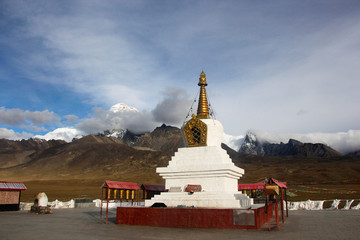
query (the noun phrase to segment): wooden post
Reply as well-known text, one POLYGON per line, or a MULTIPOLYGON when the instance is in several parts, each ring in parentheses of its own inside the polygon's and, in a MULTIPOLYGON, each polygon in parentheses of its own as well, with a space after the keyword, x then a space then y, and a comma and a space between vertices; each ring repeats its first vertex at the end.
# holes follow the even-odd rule
POLYGON ((281 194, 281 199, 280 197, 281 203, 280 207, 281 205, 281 211, 282 223, 284 223, 284 205, 283 200, 284 202, 284 197, 283 190, 284 192, 283 188, 280 188, 281 194))
POLYGON ((20 210, 20 201, 21 195, 21 191, 19 191, 18 205, 18 210, 20 210))
POLYGON ((110 188, 108 188, 107 191, 107 200, 106 215, 106 224, 108 224, 108 206, 109 202, 110 188))
POLYGON ((103 193, 104 187, 102 187, 101 198, 100 197, 101 202, 100 211, 100 223, 102 223, 102 209, 103 197, 103 193))
POLYGON ((280 230, 279 221, 279 213, 278 210, 279 212, 278 206, 279 202, 277 201, 276 200, 275 207, 275 219, 278 230, 280 230))
POLYGON ((269 231, 271 230, 271 226, 270 223, 272 211, 272 206, 270 210, 270 205, 271 205, 269 201, 269 196, 270 195, 266 194, 266 201, 267 205, 266 203, 267 207, 266 205, 267 209, 267 213, 268 227, 269 231))
POLYGON ((286 192, 287 194, 287 189, 285 189, 285 196, 286 210, 286 217, 288 217, 288 207, 287 196, 286 192))

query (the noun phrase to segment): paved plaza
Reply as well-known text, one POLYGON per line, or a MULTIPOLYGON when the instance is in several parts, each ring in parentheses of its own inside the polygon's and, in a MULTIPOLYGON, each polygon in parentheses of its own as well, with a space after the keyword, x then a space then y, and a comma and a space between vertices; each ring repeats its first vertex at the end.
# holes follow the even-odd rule
POLYGON ((266 223, 260 230, 208 229, 191 229, 120 225, 115 224, 116 213, 114 208, 109 213, 109 224, 100 223, 100 212, 99 208, 85 208, 81 209, 55 209, 52 214, 43 215, 31 214, 26 211, 8 212, 0 212, 0 240, 11 239, 11 240, 22 239, 77 239, 81 240, 98 239, 195 239, 251 239, 289 239, 293 240, 298 239, 359 239, 360 231, 360 210, 347 210, 297 211, 290 211, 289 216, 284 224, 280 223, 280 231, 278 231, 273 220, 272 223, 272 229, 269 233, 266 223))

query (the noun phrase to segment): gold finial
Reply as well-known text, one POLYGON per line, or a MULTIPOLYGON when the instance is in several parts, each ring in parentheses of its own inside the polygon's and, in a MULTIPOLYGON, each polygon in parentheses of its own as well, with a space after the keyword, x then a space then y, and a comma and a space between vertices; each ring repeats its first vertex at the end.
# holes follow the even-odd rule
POLYGON ((197 114, 197 118, 204 119, 208 119, 210 118, 209 113, 208 103, 206 93, 205 86, 207 86, 206 77, 206 75, 203 70, 202 73, 200 75, 198 86, 200 86, 200 93, 198 105, 197 114))
POLYGON ((202 73, 200 75, 198 86, 202 86, 201 85, 207 86, 206 77, 206 75, 203 70, 202 73))

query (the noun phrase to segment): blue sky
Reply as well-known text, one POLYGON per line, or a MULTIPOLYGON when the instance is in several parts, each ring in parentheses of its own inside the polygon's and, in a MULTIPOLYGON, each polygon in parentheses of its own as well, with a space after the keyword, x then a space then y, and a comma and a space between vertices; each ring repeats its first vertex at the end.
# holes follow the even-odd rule
POLYGON ((34 1, 2 0, 0 7, 0 136, 14 139, 44 134, 57 128, 71 126, 90 132, 100 129, 102 118, 112 105, 121 102, 140 110, 138 119, 124 117, 119 127, 128 127, 130 123, 133 130, 150 130, 163 123, 180 126, 198 90, 197 82, 202 69, 207 75, 208 85, 207 90, 218 120, 222 122, 226 133, 240 135, 251 129, 279 134, 348 133, 352 130, 360 130, 360 103, 359 98, 360 80, 360 1, 354 1, 193 1, 34 1))

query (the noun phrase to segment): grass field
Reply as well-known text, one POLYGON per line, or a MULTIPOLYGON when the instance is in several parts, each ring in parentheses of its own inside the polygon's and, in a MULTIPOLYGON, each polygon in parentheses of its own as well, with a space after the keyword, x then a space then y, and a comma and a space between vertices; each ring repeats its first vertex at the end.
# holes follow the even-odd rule
MULTIPOLYGON (((97 199, 101 197, 101 186, 104 181, 102 180, 50 180, 46 181, 32 181, 24 182, 27 187, 27 190, 22 192, 21 199, 22 202, 33 202, 36 194, 40 192, 45 192, 47 195, 50 201, 58 200, 63 201, 68 201, 75 198, 88 198, 97 199)), ((343 183, 339 184, 324 184, 302 185, 288 185, 288 191, 297 195, 297 196, 287 198, 291 201, 320 200, 347 199, 360 199, 360 183, 343 183)))

